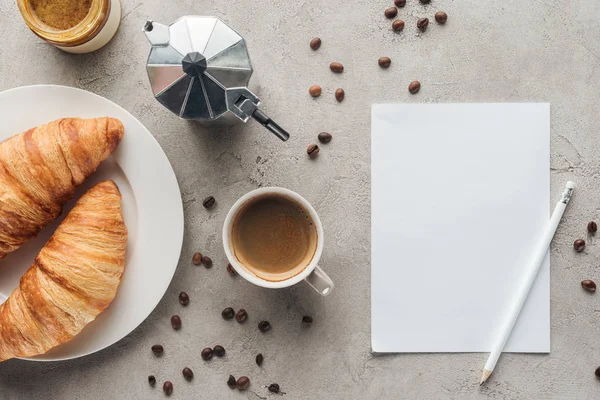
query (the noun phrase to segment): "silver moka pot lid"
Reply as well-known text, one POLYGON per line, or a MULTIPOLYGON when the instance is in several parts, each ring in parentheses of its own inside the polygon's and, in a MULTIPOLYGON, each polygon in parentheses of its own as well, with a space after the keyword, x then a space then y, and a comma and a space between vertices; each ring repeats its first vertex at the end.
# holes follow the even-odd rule
POLYGON ((148 20, 144 26, 144 31, 152 46, 147 65, 147 71, 155 98, 163 105, 181 118, 205 121, 214 121, 228 113, 232 113, 245 123, 251 116, 282 140, 289 139, 289 133, 273 121, 259 109, 260 99, 253 93, 247 87, 253 71, 245 41, 239 34, 219 19, 215 17, 185 16, 168 26, 148 20))

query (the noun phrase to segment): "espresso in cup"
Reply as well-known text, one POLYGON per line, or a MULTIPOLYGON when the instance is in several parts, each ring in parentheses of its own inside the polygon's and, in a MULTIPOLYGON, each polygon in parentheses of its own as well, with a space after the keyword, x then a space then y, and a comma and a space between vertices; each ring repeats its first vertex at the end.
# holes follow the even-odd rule
POLYGON ((318 237, 317 228, 308 211, 295 201, 281 194, 270 193, 253 198, 241 206, 234 218, 231 230, 231 242, 234 255, 242 266, 256 276, 270 282, 278 282, 287 280, 301 273, 312 261, 318 247, 318 237))

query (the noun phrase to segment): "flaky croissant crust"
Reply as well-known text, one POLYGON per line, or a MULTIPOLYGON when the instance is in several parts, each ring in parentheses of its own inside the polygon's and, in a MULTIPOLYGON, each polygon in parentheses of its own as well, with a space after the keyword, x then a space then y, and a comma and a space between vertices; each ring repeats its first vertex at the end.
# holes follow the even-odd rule
POLYGON ((16 357, 29 357, 45 353, 50 349, 71 339, 108 307, 115 297, 124 269, 128 233, 122 215, 121 194, 113 181, 104 181, 91 188, 78 202, 37 256, 34 262, 22 278, 20 284, 0 307, 0 361, 16 357))
POLYGON ((89 119, 67 118, 54 121, 29 130, 0 143, 0 259, 18 248, 26 241, 36 236, 43 227, 59 216, 65 203, 74 195, 76 186, 80 184, 116 149, 124 134, 123 124, 117 119, 105 117, 89 119))

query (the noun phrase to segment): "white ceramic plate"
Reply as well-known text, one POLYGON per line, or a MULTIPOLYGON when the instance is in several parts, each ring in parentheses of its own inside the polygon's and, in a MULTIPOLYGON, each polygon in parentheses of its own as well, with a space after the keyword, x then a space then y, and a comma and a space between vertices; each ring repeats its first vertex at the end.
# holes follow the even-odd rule
POLYGON ((30 360, 51 361, 71 359, 91 354, 113 344, 134 330, 153 310, 167 290, 176 269, 181 250, 184 229, 182 200, 174 172, 165 154, 148 130, 127 111, 108 100, 89 92, 64 86, 38 85, 17 88, 0 93, 0 142, 14 135, 33 127, 63 117, 80 117, 84 118, 108 116, 120 119, 125 126, 125 135, 119 147, 77 191, 74 199, 70 201, 59 219, 45 228, 39 236, 0 261, 0 302, 4 301, 18 285, 20 278, 30 266, 39 251, 74 204, 87 190, 100 181, 110 178, 116 182, 123 196, 123 212, 129 235, 125 272, 115 299, 109 308, 72 340, 30 360))

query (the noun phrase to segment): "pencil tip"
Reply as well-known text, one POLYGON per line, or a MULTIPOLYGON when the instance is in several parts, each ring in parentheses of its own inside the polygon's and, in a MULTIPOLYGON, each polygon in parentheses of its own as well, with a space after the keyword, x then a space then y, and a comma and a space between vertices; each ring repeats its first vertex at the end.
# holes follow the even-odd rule
POLYGON ((487 380, 490 376, 491 376, 492 372, 491 370, 484 369, 482 374, 481 379, 480 386, 482 386, 487 380))

